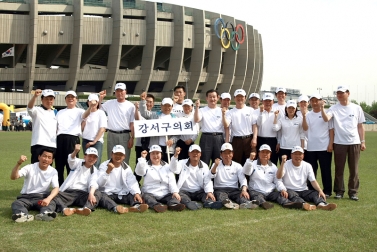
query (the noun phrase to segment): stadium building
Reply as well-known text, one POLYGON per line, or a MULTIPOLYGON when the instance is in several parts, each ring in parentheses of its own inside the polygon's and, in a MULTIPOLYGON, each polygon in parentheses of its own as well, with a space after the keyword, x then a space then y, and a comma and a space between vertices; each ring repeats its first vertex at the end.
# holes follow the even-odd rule
POLYGON ((232 92, 239 88, 245 89, 247 93, 259 92, 262 84, 263 56, 261 36, 253 26, 241 20, 207 10, 201 10, 171 4, 132 0, 1 0, 0 5, 0 52, 4 55, 0 60, 0 91, 18 91, 28 93, 37 88, 43 89, 48 88, 58 91, 74 90, 78 92, 98 92, 102 90, 112 93, 116 82, 125 82, 129 94, 140 94, 143 90, 155 94, 159 97, 170 96, 175 85, 186 85, 189 98, 204 98, 207 90, 216 89, 220 92, 232 92))

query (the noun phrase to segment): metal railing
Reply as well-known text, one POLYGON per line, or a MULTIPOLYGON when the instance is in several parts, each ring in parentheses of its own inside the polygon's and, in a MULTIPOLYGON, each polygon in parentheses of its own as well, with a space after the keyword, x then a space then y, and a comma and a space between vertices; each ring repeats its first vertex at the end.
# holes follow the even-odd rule
POLYGON ((38 3, 41 4, 55 4, 68 5, 72 5, 73 3, 72 1, 74 0, 38 0, 38 3))
POLYGON ((100 0, 84 0, 84 6, 90 6, 107 7, 111 7, 111 3, 106 1, 100 0))
POLYGON ((128 1, 124 0, 123 3, 123 8, 126 9, 134 9, 143 10, 145 9, 145 5, 143 3, 139 3, 137 4, 133 1, 128 1))
POLYGON ((24 0, 3 0, 0 2, 5 3, 26 3, 26 1, 24 0))

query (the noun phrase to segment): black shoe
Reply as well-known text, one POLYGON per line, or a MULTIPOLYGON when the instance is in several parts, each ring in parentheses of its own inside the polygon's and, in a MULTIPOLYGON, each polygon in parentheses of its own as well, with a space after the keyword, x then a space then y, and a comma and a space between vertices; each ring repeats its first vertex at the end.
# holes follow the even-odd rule
POLYGON ((265 209, 266 210, 273 208, 275 206, 271 203, 267 202, 263 202, 261 205, 261 207, 265 209))
POLYGON ((303 207, 303 203, 299 202, 289 202, 291 203, 287 203, 281 206, 285 207, 283 208, 294 209, 302 209, 303 207))
POLYGON ((204 208, 217 209, 221 209, 223 207, 223 203, 219 201, 215 201, 217 202, 208 202, 204 203, 204 208))
POLYGON ((354 195, 351 195, 350 198, 351 200, 358 201, 359 200, 358 196, 354 195))
POLYGON ((188 209, 191 210, 197 210, 199 209, 197 203, 192 201, 189 202, 185 204, 188 209))
POLYGON ((168 206, 169 211, 170 210, 177 211, 181 211, 185 209, 185 205, 183 204, 176 204, 168 206))

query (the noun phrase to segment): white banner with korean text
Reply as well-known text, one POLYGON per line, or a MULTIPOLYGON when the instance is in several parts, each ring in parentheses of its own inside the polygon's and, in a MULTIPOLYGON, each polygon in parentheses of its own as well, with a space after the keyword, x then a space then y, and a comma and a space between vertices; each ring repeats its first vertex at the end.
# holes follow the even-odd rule
POLYGON ((173 135, 190 135, 197 134, 197 128, 193 119, 194 118, 171 118, 167 120, 165 119, 143 120, 134 120, 134 128, 135 138, 144 137, 158 136, 173 135))

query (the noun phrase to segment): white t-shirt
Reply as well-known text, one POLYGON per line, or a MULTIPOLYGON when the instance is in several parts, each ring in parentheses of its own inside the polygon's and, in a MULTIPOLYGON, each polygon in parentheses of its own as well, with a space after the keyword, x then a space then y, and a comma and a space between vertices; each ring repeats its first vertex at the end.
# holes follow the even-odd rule
POLYGON ((279 105, 278 103, 274 103, 272 106, 272 111, 274 111, 279 110, 279 114, 282 116, 285 116, 285 113, 286 103, 282 104, 284 105, 279 105))
POLYGON ((190 174, 183 184, 182 185, 181 190, 191 192, 195 192, 201 190, 202 187, 201 186, 198 181, 197 174, 199 170, 199 167, 197 166, 193 167, 192 165, 189 165, 189 168, 190 174))
POLYGON ((230 123, 231 130, 232 132, 232 136, 244 136, 249 135, 253 133, 252 126, 254 124, 256 124, 256 119, 255 114, 253 109, 244 105, 245 106, 241 109, 237 109, 236 107, 226 112, 226 118, 230 123))
POLYGON ((305 139, 304 130, 303 132, 302 123, 302 119, 301 117, 297 117, 290 119, 284 116, 285 117, 280 117, 280 119, 278 119, 277 124, 273 124, 273 130, 277 131, 281 130, 280 148, 283 149, 292 149, 294 145, 295 146, 301 146, 301 139, 305 139))
POLYGON ((202 121, 201 129, 203 133, 213 133, 217 132, 218 133, 223 132, 222 113, 222 112, 221 108, 217 107, 212 109, 207 106, 199 109, 199 116, 201 123, 202 121))
POLYGON ((310 151, 326 151, 329 143, 330 138, 329 135, 329 130, 334 127, 333 126, 333 120, 332 118, 329 122, 325 122, 322 117, 322 112, 317 112, 311 111, 307 114, 306 119, 307 123, 309 128, 308 127, 307 134, 308 139, 307 150, 310 151))
POLYGON ((113 100, 106 101, 106 102, 102 104, 101 109, 107 113, 108 117, 108 129, 111 130, 115 131, 130 130, 130 123, 133 123, 135 118, 135 108, 133 104, 127 100, 121 103, 120 104, 117 100, 113 99, 113 100))
POLYGON ((184 112, 183 110, 183 106, 182 104, 174 103, 172 110, 172 112, 170 112, 178 116, 184 112))
POLYGON ((82 116, 85 111, 83 109, 74 107, 76 108, 74 108, 70 109, 66 108, 59 111, 56 116, 58 127, 57 135, 63 134, 74 135, 72 136, 77 136, 81 135, 81 128, 82 116))
POLYGON ((27 108, 28 113, 32 119, 33 124, 32 131, 31 146, 37 145, 41 145, 56 148, 57 126, 57 121, 53 110, 46 110, 41 107, 34 107, 32 108, 27 108))
POLYGON ((27 165, 20 169, 18 173, 20 177, 25 177, 23 187, 20 193, 23 194, 30 194, 34 193, 47 194, 52 190, 49 188, 54 188, 59 187, 58 176, 56 169, 50 166, 44 171, 39 168, 39 162, 35 162, 37 163, 27 165))
POLYGON ((312 166, 308 163, 304 161, 301 161, 301 166, 297 167, 293 165, 292 160, 287 160, 284 166, 282 181, 286 188, 289 189, 296 191, 301 191, 308 190, 307 183, 307 179, 311 182, 315 180, 316 180, 314 174, 312 166))
MULTIPOLYGON (((277 132, 273 130, 273 124, 275 116, 273 110, 272 110, 269 112, 268 113, 265 109, 262 113, 260 111, 256 112, 255 112, 258 116, 257 120, 258 132, 258 136, 261 137, 277 137, 277 132)), ((278 120, 280 116, 281 115, 279 115, 278 120)))
MULTIPOLYGON (((103 110, 98 110, 94 112, 91 112, 89 116, 85 119, 86 122, 85 127, 83 131, 83 139, 86 139, 91 141, 94 140, 100 128, 107 128, 107 118, 103 110)), ((102 142, 103 144, 103 133, 101 137, 98 141, 102 142)))
MULTIPOLYGON (((216 170, 216 174, 213 175, 211 171, 210 171, 209 175, 214 178, 214 188, 222 188, 226 187, 235 188, 239 188, 238 183, 239 182, 241 187, 243 186, 247 186, 247 181, 245 175, 244 175, 242 166, 238 163, 233 161, 232 162, 230 166, 226 165, 224 165, 222 161, 221 161, 216 170)), ((211 168, 212 171, 212 169, 215 164, 213 164, 211 168)))
POLYGON ((338 144, 347 145, 360 144, 360 137, 358 131, 358 124, 365 122, 364 114, 362 108, 358 105, 351 103, 345 107, 339 103, 338 104, 331 106, 327 113, 329 115, 333 117, 334 123, 334 133, 335 131, 334 143, 338 144))

